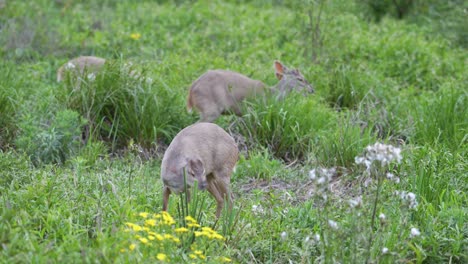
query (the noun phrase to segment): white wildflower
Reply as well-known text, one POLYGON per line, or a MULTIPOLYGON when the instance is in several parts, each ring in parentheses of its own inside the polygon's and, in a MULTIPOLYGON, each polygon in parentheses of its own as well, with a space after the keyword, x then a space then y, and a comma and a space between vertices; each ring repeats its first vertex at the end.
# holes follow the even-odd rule
POLYGON ((390 250, 386 247, 385 247, 383 248, 382 249, 382 254, 387 254, 389 251, 390 250))
POLYGON ((318 184, 320 185, 325 183, 327 181, 326 177, 323 176, 323 177, 318 178, 317 183, 318 184))
POLYGON ((421 235, 420 231, 416 228, 412 227, 414 228, 411 228, 410 238, 411 236, 411 238, 416 237, 421 235))
POLYGON ((282 241, 283 241, 287 239, 287 232, 283 231, 280 236, 282 241))
POLYGON ((304 243, 308 243, 310 241, 310 237, 308 236, 304 239, 304 243))
POLYGON ((394 161, 400 163, 402 158, 401 153, 401 149, 393 146, 389 145, 382 144, 377 142, 373 145, 370 145, 365 148, 364 156, 360 157, 355 157, 355 164, 361 164, 365 165, 368 171, 373 163, 374 162, 380 162, 381 166, 385 166, 390 163, 394 161))
POLYGON ((73 69, 77 67, 73 64, 74 63, 68 62, 65 67, 67 69, 73 69))
POLYGON ((336 221, 330 220, 328 220, 328 223, 331 228, 335 230, 339 229, 338 228, 338 225, 336 221))
POLYGON ((386 218, 385 214, 381 213, 380 212, 379 219, 382 221, 384 221, 386 218))
POLYGON ((264 210, 262 206, 260 205, 253 205, 252 208, 252 212, 255 214, 263 214, 264 212, 264 210))
POLYGON ((348 200, 348 202, 351 208, 359 207, 361 205, 362 201, 362 197, 360 196, 356 197, 358 198, 348 200))
POLYGON ((94 73, 91 73, 87 75, 88 80, 93 81, 95 80, 96 76, 94 73))
POLYGON ((314 235, 314 239, 316 242, 320 242, 320 233, 319 235, 318 233, 314 235))
POLYGON ((311 180, 315 180, 317 176, 316 175, 316 169, 311 169, 313 170, 309 171, 309 177, 311 180))

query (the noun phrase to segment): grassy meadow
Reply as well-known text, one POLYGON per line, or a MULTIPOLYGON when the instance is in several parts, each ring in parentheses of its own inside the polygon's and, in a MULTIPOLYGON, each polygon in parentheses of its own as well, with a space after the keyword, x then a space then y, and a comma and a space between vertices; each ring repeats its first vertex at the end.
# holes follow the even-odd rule
POLYGON ((466 13, 468 7, 464 1, 240 0, 204 0, 196 1, 40 0, 30 1, 0 0, 0 263, 222 263, 468 263, 468 47, 466 13), (187 204, 184 196, 171 196, 168 214, 162 213, 162 185, 159 168, 164 151, 178 131, 198 120, 198 114, 186 112, 187 92, 192 82, 209 69, 229 69, 262 81, 271 87, 277 83, 273 66, 274 59, 299 70, 315 88, 315 94, 290 93, 282 102, 270 97, 246 102, 244 117, 224 116, 215 121, 236 139, 241 153, 231 184, 235 199, 233 211, 224 211, 218 222, 215 218, 215 201, 208 193, 194 191, 191 204, 187 204), (95 78, 84 77, 78 82, 70 75, 62 83, 56 80, 57 68, 78 55, 92 55, 108 59, 104 68, 95 78), (139 77, 129 76, 128 71, 139 71, 139 77))

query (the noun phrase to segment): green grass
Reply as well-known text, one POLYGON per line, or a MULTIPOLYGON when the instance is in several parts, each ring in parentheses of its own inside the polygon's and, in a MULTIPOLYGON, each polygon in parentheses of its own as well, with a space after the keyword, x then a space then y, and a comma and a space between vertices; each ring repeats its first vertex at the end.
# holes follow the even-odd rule
MULTIPOLYGON (((219 68, 237 71, 272 86, 277 82, 272 65, 276 59, 291 67, 298 68, 317 91, 312 95, 291 94, 281 102, 269 97, 248 101, 243 118, 222 116, 216 123, 232 133, 239 142, 241 156, 231 180, 235 210, 216 223, 214 199, 205 191, 194 195, 196 218, 204 226, 213 227, 228 239, 221 244, 197 243, 206 255, 208 263, 218 263, 221 255, 237 263, 362 263, 366 262, 465 263, 468 259, 467 97, 467 51, 456 1, 444 4, 433 1, 419 3, 404 19, 397 19, 389 8, 379 22, 370 21, 360 1, 325 0, 320 26, 323 45, 312 43, 309 11, 316 12, 319 1, 118 1, 114 0, 56 1, 39 0, 34 2, 8 1, 0 11, 0 163, 0 259, 7 263, 89 263, 155 263, 158 253, 178 252, 174 261, 190 261, 190 238, 180 247, 147 247, 140 243, 133 251, 128 246, 141 240, 125 230, 127 222, 140 221, 139 212, 159 213, 162 207, 162 184, 159 173, 163 151, 180 130, 197 120, 197 114, 187 114, 185 107, 188 88, 192 82, 207 70, 219 68), (108 59, 105 67, 93 80, 56 82, 56 69, 78 55, 94 55, 108 59), (377 142, 394 145, 402 148, 402 160, 368 172, 364 166, 355 164, 355 157, 362 156, 366 147, 377 142), (408 209, 408 201, 394 194, 398 191, 413 192, 419 205, 408 209), (319 171, 334 168, 331 179, 309 178, 309 170, 319 171), (133 79, 124 65, 131 62, 141 76, 133 79), (350 207, 348 202, 361 196, 360 206, 350 207), (393 173, 400 183, 385 178, 386 172, 393 173), (420 235, 412 238, 410 228, 418 228, 420 235), (142 34, 140 39, 132 39, 132 33, 142 34), (328 223, 335 220, 338 230, 328 223), (385 213, 385 221, 378 218, 385 213)), ((169 207, 178 227, 187 223, 177 217, 180 199, 172 194, 169 207)))

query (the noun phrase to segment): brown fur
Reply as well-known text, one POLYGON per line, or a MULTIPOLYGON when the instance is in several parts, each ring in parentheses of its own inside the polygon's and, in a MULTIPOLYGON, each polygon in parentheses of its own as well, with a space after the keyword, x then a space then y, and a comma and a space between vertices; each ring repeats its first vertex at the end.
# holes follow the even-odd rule
POLYGON ((179 193, 184 190, 184 169, 185 171, 187 186, 192 186, 197 179, 199 189, 206 189, 213 195, 217 202, 216 216, 219 217, 226 197, 231 208, 232 205, 232 197, 229 185, 232 172, 238 159, 238 148, 233 138, 220 127, 211 123, 198 123, 187 127, 179 132, 173 140, 164 155, 161 166, 161 178, 164 184, 163 207, 163 211, 167 210, 169 197, 172 192, 179 193))
MULTIPOLYGON (((242 116, 240 104, 244 99, 253 97, 258 95, 263 96, 266 88, 265 84, 260 81, 252 79, 237 72, 222 70, 210 70, 198 78, 191 86, 187 100, 187 108, 189 111, 193 108, 197 109, 200 114, 200 118, 199 122, 213 122, 222 114, 234 113, 239 116, 242 116)), ((304 78, 297 69, 289 70, 279 62, 275 60, 275 65, 276 75, 279 80, 278 84, 271 89, 278 94, 278 98, 281 99, 293 89, 300 90, 306 90, 313 93, 313 88, 304 78)))
POLYGON ((83 73, 96 73, 101 70, 104 65, 106 60, 102 58, 91 56, 80 56, 69 61, 60 67, 57 72, 57 81, 59 82, 63 80, 67 71, 73 72, 73 74, 79 75, 83 75, 83 73))

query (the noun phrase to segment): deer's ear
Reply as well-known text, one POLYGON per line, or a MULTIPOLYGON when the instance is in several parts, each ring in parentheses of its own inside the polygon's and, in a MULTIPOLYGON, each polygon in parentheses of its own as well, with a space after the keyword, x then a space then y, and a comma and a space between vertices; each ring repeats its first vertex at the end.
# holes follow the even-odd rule
POLYGON ((285 68, 279 61, 275 61, 274 64, 276 77, 277 77, 279 81, 280 80, 282 79, 284 74, 285 68))
POLYGON ((205 172, 202 161, 198 159, 193 160, 192 158, 190 161, 189 159, 189 169, 192 173, 193 172, 194 177, 198 179, 199 177, 203 176, 204 172, 205 172))

